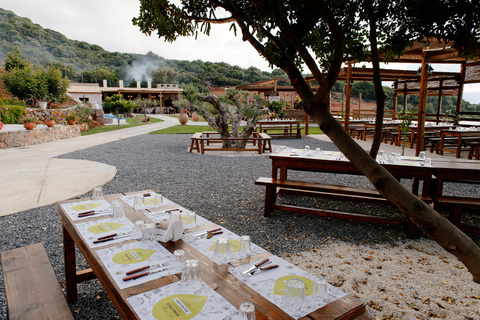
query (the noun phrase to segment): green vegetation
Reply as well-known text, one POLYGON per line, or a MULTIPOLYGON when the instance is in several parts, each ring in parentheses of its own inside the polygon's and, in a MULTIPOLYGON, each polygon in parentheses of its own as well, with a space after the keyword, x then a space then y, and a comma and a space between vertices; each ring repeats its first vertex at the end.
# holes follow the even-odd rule
POLYGON ((106 102, 103 103, 103 108, 106 113, 113 113, 118 120, 118 126, 120 126, 120 117, 123 116, 127 119, 127 115, 131 112, 136 105, 131 101, 123 99, 120 94, 117 94, 107 98, 106 102))
POLYGON ((43 67, 52 66, 61 71, 63 76, 73 81, 95 83, 101 83, 106 78, 111 86, 118 85, 118 80, 123 79, 127 85, 136 80, 141 81, 143 87, 147 87, 146 76, 152 78, 152 84, 163 83, 193 84, 197 86, 233 86, 278 77, 286 78, 284 72, 279 69, 269 72, 262 72, 259 68, 252 67, 245 69, 225 63, 204 62, 200 60, 190 61, 172 60, 161 57, 151 52, 144 54, 109 52, 97 45, 81 41, 70 40, 60 33, 52 30, 43 28, 29 19, 17 16, 12 12, 0 8, 0 60, 4 59, 7 54, 18 47, 22 47, 22 53, 32 63, 43 67), (145 72, 143 79, 133 79, 128 73, 129 68, 135 66, 146 65, 145 72))
MULTIPOLYGON (((82 132, 82 136, 94 134, 107 132, 119 130, 143 125, 150 125, 143 122, 142 121, 143 117, 137 117, 133 118, 127 118, 126 121, 128 125, 117 126, 113 125, 106 125, 93 128, 91 128, 87 131, 86 132, 82 132)), ((159 122, 163 122, 163 120, 151 117, 150 120, 151 123, 159 122)))

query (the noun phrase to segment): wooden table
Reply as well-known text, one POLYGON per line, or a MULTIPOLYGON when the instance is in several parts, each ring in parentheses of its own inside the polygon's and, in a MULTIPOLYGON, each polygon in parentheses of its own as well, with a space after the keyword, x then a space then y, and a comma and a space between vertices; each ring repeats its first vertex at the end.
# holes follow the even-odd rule
POLYGON ((456 130, 441 130, 441 131, 440 154, 443 155, 443 152, 452 152, 456 154, 456 158, 460 158, 462 149, 462 139, 466 138, 467 137, 476 137, 480 136, 480 129, 474 130, 461 130, 458 128, 454 129, 456 130), (445 137, 449 137, 447 136, 452 136, 457 137, 457 145, 455 150, 453 150, 445 148, 445 143, 444 145, 445 137))
MULTIPOLYGON (((139 319, 132 307, 126 299, 130 297, 142 293, 179 281, 180 274, 172 275, 120 290, 97 254, 98 249, 103 249, 120 244, 114 244, 103 246, 97 249, 90 248, 81 235, 76 225, 87 220, 73 221, 60 204, 71 202, 76 202, 89 199, 56 202, 56 206, 62 219, 67 301, 72 302, 77 300, 77 283, 96 278, 98 279, 123 319, 139 319), (87 270, 76 271, 75 246, 81 251, 91 268, 87 270)), ((222 296, 236 308, 244 301, 252 301, 256 307, 256 316, 257 320, 268 319, 293 319, 277 307, 227 271, 227 267, 243 265, 271 255, 267 252, 232 262, 230 264, 218 265, 184 241, 180 240, 174 243, 161 243, 170 253, 177 249, 185 249, 187 258, 194 258, 200 261, 202 280, 222 296)), ((365 313, 365 305, 358 299, 350 295, 338 299, 300 319, 354 319, 361 316, 365 313)), ((134 212, 130 206, 125 205, 126 216, 130 221, 143 220, 150 221, 143 213, 134 212)), ((110 202, 117 199, 121 194, 107 196, 104 198, 110 202)), ((205 225, 195 230, 208 230, 217 225, 205 225)), ((129 240, 121 243, 133 242, 136 240, 129 240)), ((106 218, 104 216, 92 219, 106 218)), ((141 193, 151 192, 147 190, 141 193)), ((176 205, 171 207, 180 207, 176 205)))
MULTIPOLYGON (((336 160, 327 160, 303 157, 283 156, 273 155, 269 157, 272 161, 272 178, 277 179, 284 180, 288 179, 288 171, 292 170, 328 173, 334 173, 350 175, 364 175, 348 161, 336 160)), ((265 196, 275 199, 266 201, 266 208, 272 204, 275 209, 286 211, 295 212, 355 220, 367 222, 393 225, 405 227, 408 238, 413 238, 415 233, 415 226, 409 219, 401 218, 380 217, 362 214, 332 211, 330 210, 307 208, 283 204, 275 204, 276 195, 268 194, 265 196)), ((380 196, 376 190, 365 189, 353 187, 345 187, 332 185, 327 182, 319 187, 312 186, 308 186, 303 189, 299 187, 295 190, 281 189, 280 192, 312 196, 325 197, 349 201, 355 201, 381 203, 385 204, 389 203, 386 199, 380 196)), ((431 202, 431 198, 433 167, 417 166, 394 164, 383 164, 384 168, 388 170, 393 176, 399 179, 403 178, 414 179, 412 191, 414 194, 418 194, 418 181, 423 180, 423 186, 420 198, 427 202, 431 202)))
MULTIPOLYGON (((424 126, 424 134, 428 132, 433 133, 437 133, 441 131, 449 128, 453 126, 451 125, 438 124, 434 124, 432 125, 424 126)), ((416 142, 417 136, 418 127, 417 125, 413 125, 409 127, 410 135, 410 149, 413 149, 414 143, 416 142)), ((400 136, 402 134, 401 129, 402 128, 399 128, 399 132, 400 136)))
POLYGON ((291 120, 282 120, 261 120, 256 122, 258 132, 266 133, 272 137, 295 137, 301 140, 300 120, 293 119, 291 120), (270 132, 274 130, 276 132, 270 132))

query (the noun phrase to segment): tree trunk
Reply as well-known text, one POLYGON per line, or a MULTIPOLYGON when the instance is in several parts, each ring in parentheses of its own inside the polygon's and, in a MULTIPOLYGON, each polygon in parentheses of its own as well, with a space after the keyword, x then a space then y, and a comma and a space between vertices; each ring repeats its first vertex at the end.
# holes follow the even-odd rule
POLYGON ((350 161, 356 167, 367 177, 378 191, 387 199, 395 205, 411 219, 418 227, 447 251, 451 253, 464 263, 472 275, 475 282, 480 283, 480 249, 474 242, 447 219, 439 214, 408 190, 394 177, 363 150, 345 131, 327 110, 327 105, 311 105, 310 114, 321 129, 350 161))

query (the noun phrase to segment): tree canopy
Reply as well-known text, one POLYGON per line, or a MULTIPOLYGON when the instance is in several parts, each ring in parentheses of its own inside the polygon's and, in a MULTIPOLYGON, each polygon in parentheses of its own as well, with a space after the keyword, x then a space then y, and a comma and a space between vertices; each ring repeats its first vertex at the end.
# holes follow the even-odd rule
POLYGON ((351 138, 329 112, 327 100, 331 89, 335 84, 343 62, 372 60, 376 97, 380 106, 377 110, 377 118, 382 118, 385 95, 382 88, 379 67, 379 49, 386 53, 387 60, 399 54, 413 41, 433 37, 451 43, 457 49, 474 54, 480 47, 480 2, 467 0, 451 1, 413 0, 380 1, 370 0, 336 0, 332 1, 312 0, 275 1, 271 0, 234 1, 230 0, 169 1, 165 0, 140 0, 140 14, 132 21, 144 33, 150 36, 153 32, 171 43, 181 36, 194 36, 200 32, 209 33, 214 23, 229 23, 234 32, 240 31, 244 41, 248 41, 263 57, 286 73, 294 88, 303 101, 304 109, 344 154, 350 162, 368 178, 378 191, 407 215, 420 229, 463 262, 472 274, 475 281, 480 283, 480 248, 469 238, 438 213, 406 189, 351 138), (317 92, 313 93, 302 75, 305 70, 312 74, 320 86, 317 92))

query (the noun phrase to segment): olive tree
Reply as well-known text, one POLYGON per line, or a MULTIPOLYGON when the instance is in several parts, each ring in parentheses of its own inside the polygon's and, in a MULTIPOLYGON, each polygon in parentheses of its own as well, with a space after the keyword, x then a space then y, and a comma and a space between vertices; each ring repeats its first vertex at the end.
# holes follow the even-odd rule
POLYGON ((284 71, 302 100, 305 112, 309 114, 349 161, 364 174, 381 194, 409 217, 421 230, 464 263, 473 276, 473 280, 480 283, 480 248, 468 237, 446 219, 400 184, 387 170, 380 165, 351 138, 329 112, 328 103, 329 94, 337 79, 344 61, 364 61, 368 57, 373 63, 375 89, 379 105, 376 116, 383 116, 383 103, 385 99, 379 69, 379 47, 385 51, 388 59, 400 53, 415 39, 434 36, 452 42, 463 50, 479 50, 480 5, 478 1, 459 0, 455 1, 409 0, 378 1, 370 0, 291 0, 287 1, 269 0, 206 0, 192 1, 140 0, 141 6, 139 16, 132 21, 148 36, 153 32, 171 43, 181 36, 195 36, 199 31, 209 34, 212 24, 229 23, 234 32, 240 30, 243 40, 248 42, 271 63, 284 71), (318 92, 312 92, 303 75, 306 68, 319 84, 318 92))

